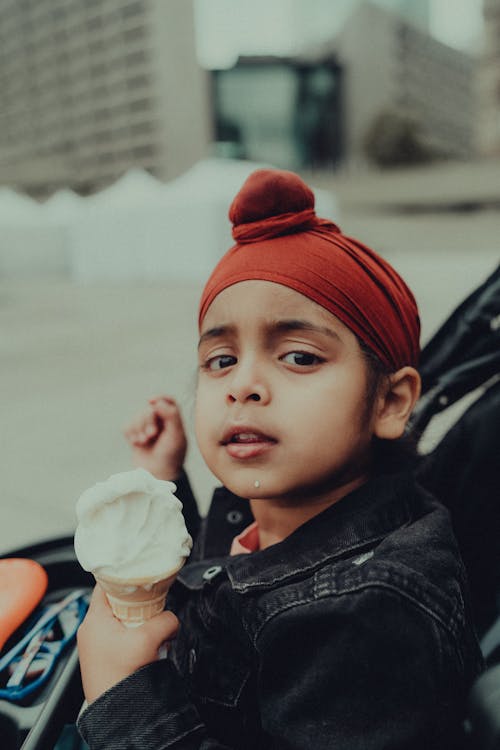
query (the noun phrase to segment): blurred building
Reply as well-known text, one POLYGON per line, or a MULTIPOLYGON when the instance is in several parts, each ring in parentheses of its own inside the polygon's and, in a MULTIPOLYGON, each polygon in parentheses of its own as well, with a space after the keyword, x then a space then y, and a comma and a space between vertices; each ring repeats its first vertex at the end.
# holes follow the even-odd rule
POLYGON ((427 33, 430 33, 431 11, 431 0, 375 0, 376 4, 386 8, 394 12, 403 19, 427 33))
MULTIPOLYGON (((330 39, 335 35, 355 8, 363 0, 314 0, 310 3, 303 0, 286 0, 286 17, 282 23, 290 39, 287 51, 282 54, 297 54, 304 46, 330 39)), ((373 0, 374 3, 387 9, 425 32, 430 34, 431 12, 431 0, 373 0)), ((274 49, 272 54, 279 54, 274 49)), ((281 5, 282 13, 285 8, 281 5)), ((284 4, 285 0, 279 1, 284 4)))
POLYGON ((422 29, 428 24, 428 3, 417 4, 402 1, 391 4, 406 12, 404 16, 368 2, 359 5, 336 36, 329 41, 312 47, 296 58, 242 58, 229 70, 213 72, 217 148, 232 148, 237 154, 291 168, 329 167, 340 162, 365 161, 367 141, 375 127, 383 128, 382 139, 390 140, 389 128, 406 127, 414 141, 414 157, 418 146, 420 158, 435 156, 466 158, 473 154, 475 139, 475 61, 471 57, 436 40, 422 29), (413 14, 418 26, 405 20, 418 4, 419 12, 413 14))
POLYGON ((402 117, 414 122, 423 146, 437 155, 464 158, 471 156, 474 150, 475 112, 475 61, 466 53, 450 48, 396 14, 368 2, 362 4, 349 19, 331 46, 345 70, 344 105, 346 156, 356 159, 363 155, 367 136, 379 117, 386 114, 402 117))
POLYGON ((207 77, 196 61, 192 2, 188 0, 46 0, 0 0, 0 181, 42 196, 62 186, 69 186, 81 192, 90 192, 112 181, 130 167, 144 167, 162 179, 173 178, 188 168, 204 154, 210 138, 207 77))
POLYGON ((333 57, 312 63, 298 58, 259 57, 241 57, 233 68, 213 72, 213 99, 216 143, 219 154, 269 163, 291 169, 299 169, 304 166, 335 166, 342 156, 341 111, 341 70, 333 57))
POLYGON ((485 35, 484 53, 481 60, 478 81, 480 108, 478 114, 478 150, 483 155, 500 155, 500 0, 483 0, 483 8, 485 35))

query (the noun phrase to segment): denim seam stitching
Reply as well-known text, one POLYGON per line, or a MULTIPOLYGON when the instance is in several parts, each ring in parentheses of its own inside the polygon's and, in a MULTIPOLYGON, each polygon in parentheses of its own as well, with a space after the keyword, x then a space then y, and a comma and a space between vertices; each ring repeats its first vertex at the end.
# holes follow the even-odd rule
POLYGON ((369 547, 373 546, 380 540, 385 539, 385 534, 381 534, 365 540, 356 542, 334 553, 330 553, 324 557, 308 565, 292 570, 288 570, 280 576, 275 578, 271 581, 264 583, 258 580, 240 584, 234 581, 230 569, 227 570, 228 576, 233 589, 241 594, 256 588, 260 588, 266 590, 273 588, 276 584, 293 578, 300 575, 308 575, 315 572, 331 562, 339 560, 348 553, 359 548, 369 547))
POLYGON ((161 749, 171 747, 181 740, 190 735, 202 729, 206 730, 206 726, 202 723, 200 723, 178 735, 170 741, 163 745, 161 749))
POLYGON ((205 695, 199 696, 202 702, 208 702, 224 706, 228 708, 234 708, 237 704, 240 698, 244 688, 250 677, 251 673, 249 669, 240 687, 235 696, 234 702, 230 703, 230 702, 217 699, 205 695))
MULTIPOLYGON (((381 588, 389 590, 407 600, 430 616, 436 621, 448 632, 456 639, 456 629, 451 627, 436 613, 407 593, 390 584, 382 582, 367 582, 352 589, 348 592, 337 593, 333 592, 322 598, 331 598, 344 596, 370 588, 381 588)), ((294 602, 278 609, 266 618, 255 632, 252 639, 255 648, 257 649, 257 642, 262 631, 271 620, 283 613, 292 609, 319 601, 314 597, 298 602, 294 602)))

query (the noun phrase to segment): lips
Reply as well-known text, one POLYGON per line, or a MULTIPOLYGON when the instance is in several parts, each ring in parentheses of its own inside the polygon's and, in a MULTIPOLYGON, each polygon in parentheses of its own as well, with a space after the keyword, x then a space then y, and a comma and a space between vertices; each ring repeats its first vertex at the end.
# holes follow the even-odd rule
POLYGON ((276 439, 254 428, 238 426, 233 426, 225 432, 221 443, 226 449, 227 453, 233 458, 240 459, 249 459, 258 457, 270 450, 277 443, 276 439))
POLYGON ((235 444, 244 444, 244 445, 260 443, 276 443, 277 441, 272 437, 252 428, 244 427, 236 427, 234 426, 225 432, 221 442, 222 445, 235 444))

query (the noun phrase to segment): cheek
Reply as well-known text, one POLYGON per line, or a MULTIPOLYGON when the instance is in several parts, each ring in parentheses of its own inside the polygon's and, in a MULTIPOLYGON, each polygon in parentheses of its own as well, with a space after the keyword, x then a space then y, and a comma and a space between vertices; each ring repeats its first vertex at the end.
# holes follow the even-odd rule
POLYGON ((195 425, 195 433, 197 441, 200 447, 205 443, 208 437, 210 429, 213 423, 213 405, 214 399, 210 398, 202 384, 198 382, 195 397, 194 419, 195 425))
POLYGON ((356 373, 345 372, 347 373, 337 373, 331 380, 326 382, 321 392, 317 390, 302 401, 302 408, 306 414, 309 422, 313 421, 319 430, 333 428, 349 434, 354 430, 358 430, 361 424, 365 423, 366 403, 366 387, 365 380, 356 373))

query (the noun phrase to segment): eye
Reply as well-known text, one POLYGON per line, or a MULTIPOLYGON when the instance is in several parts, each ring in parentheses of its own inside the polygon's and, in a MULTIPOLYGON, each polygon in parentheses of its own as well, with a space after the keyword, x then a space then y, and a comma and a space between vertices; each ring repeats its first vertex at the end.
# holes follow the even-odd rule
POLYGON ((212 371, 216 371, 224 369, 230 367, 235 364, 237 360, 234 356, 228 355, 219 355, 209 359, 204 365, 204 368, 212 371))
POLYGON ((286 354, 281 359, 288 364, 305 367, 319 364, 325 360, 309 352, 294 351, 286 354))

